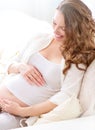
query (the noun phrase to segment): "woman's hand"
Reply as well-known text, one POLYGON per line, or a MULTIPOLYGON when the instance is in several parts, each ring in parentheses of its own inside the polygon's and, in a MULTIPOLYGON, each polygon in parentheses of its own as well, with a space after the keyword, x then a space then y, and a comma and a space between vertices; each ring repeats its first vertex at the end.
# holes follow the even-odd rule
POLYGON ((45 81, 41 73, 35 66, 26 64, 20 64, 19 67, 19 71, 26 80, 31 84, 36 84, 38 86, 43 86, 45 83, 45 81))
POLYGON ((7 112, 14 115, 22 117, 37 116, 38 116, 45 113, 49 112, 54 109, 57 105, 53 103, 48 100, 45 101, 41 103, 25 107, 20 106, 19 104, 13 101, 11 101, 7 99, 0 99, 0 105, 3 111, 7 112))
POLYGON ((22 107, 17 103, 6 99, 0 99, 0 105, 2 109, 2 111, 4 111, 14 115, 20 116, 22 111, 22 107))

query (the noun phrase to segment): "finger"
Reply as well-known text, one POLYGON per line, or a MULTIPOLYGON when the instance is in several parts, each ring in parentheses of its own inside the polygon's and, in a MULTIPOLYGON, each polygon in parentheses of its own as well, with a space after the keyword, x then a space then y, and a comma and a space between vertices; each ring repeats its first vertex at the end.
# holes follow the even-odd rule
POLYGON ((34 66, 32 66, 31 70, 28 71, 24 74, 30 77, 31 79, 31 74, 35 79, 37 76, 38 81, 43 82, 41 83, 45 83, 45 81, 40 71, 34 66), (35 78, 35 76, 36 76, 36 77, 35 78))
POLYGON ((42 74, 41 73, 35 66, 34 68, 34 73, 40 78, 42 78, 40 79, 45 81, 42 74))
POLYGON ((4 103, 3 99, 1 100, 0 101, 0 106, 2 107, 4 103))
POLYGON ((37 76, 33 75, 29 75, 29 77, 32 82, 32 84, 37 84, 35 85, 40 86, 44 84, 39 80, 38 81, 37 76))
POLYGON ((33 84, 32 78, 31 80, 30 77, 27 75, 24 75, 25 80, 30 84, 33 84))
POLYGON ((41 86, 41 84, 37 81, 35 79, 32 75, 27 76, 26 74, 24 77, 28 83, 32 85, 35 84, 38 86, 41 86))
POLYGON ((2 102, 7 104, 13 102, 11 100, 4 98, 2 101, 2 102))
POLYGON ((32 72, 30 74, 29 72, 24 75, 26 77, 27 81, 31 83, 35 83, 37 86, 41 86, 45 84, 45 82, 42 76, 39 76, 41 75, 36 72, 38 71, 32 70, 32 72))
POLYGON ((31 75, 42 85, 46 83, 45 80, 42 75, 36 67, 33 72, 32 70, 32 72, 31 75))
POLYGON ((27 73, 22 74, 22 75, 27 81, 28 82, 31 84, 36 84, 38 86, 42 86, 46 83, 42 75, 36 67, 32 66, 32 70, 30 71, 25 72, 27 73))

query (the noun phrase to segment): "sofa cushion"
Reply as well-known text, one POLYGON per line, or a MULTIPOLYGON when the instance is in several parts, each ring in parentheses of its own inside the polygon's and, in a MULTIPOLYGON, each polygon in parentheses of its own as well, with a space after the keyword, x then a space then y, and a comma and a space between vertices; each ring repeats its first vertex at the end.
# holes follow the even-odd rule
POLYGON ((95 113, 95 60, 94 60, 87 69, 86 73, 85 73, 81 89, 79 97, 80 101, 81 104, 84 111, 83 117, 85 114, 85 116, 90 115, 95 113))

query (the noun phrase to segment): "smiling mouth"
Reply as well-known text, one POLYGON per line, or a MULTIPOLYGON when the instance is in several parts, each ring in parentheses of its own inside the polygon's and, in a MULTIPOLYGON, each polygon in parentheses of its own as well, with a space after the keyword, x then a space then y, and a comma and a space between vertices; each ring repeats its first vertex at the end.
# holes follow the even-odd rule
POLYGON ((63 37, 62 35, 55 34, 55 38, 58 38, 59 39, 63 37))

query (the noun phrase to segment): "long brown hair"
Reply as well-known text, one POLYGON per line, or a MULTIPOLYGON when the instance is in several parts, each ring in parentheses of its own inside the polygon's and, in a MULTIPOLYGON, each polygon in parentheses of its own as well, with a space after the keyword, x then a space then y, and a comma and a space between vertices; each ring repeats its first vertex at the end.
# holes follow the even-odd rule
POLYGON ((82 1, 78 0, 65 0, 61 2, 57 8, 57 10, 61 11, 61 12, 63 15, 65 20, 66 30, 66 37, 67 37, 65 42, 61 47, 62 54, 65 59, 65 67, 63 71, 64 75, 66 73, 69 68, 70 68, 72 63, 76 65, 77 67, 78 68, 82 70, 83 69, 79 67, 79 64, 84 64, 87 68, 91 62, 92 62, 95 57, 95 22, 92 16, 92 14, 90 10, 82 1))

